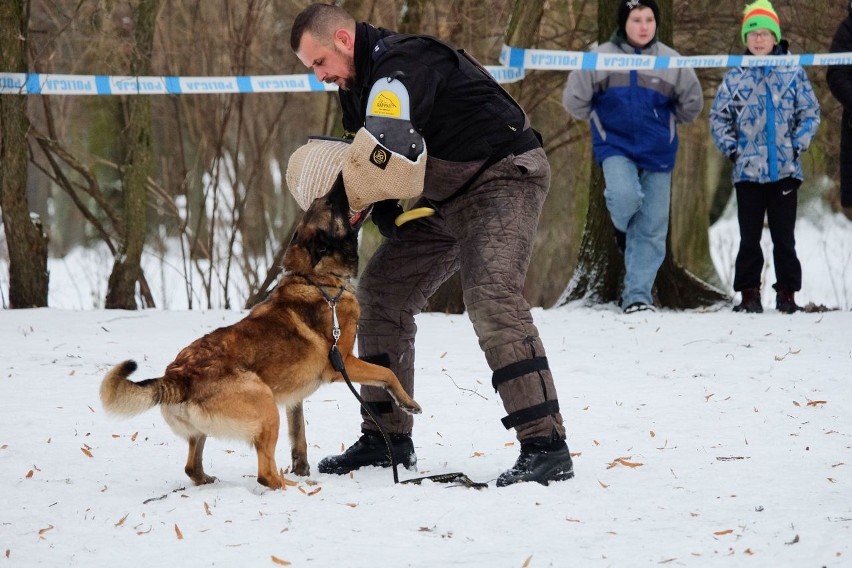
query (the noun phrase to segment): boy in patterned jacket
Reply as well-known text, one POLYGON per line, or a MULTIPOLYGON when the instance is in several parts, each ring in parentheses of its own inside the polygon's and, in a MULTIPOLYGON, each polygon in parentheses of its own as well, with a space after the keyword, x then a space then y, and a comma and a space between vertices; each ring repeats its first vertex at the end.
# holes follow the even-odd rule
MULTIPOLYGON (((736 312, 762 313, 761 274, 764 260, 760 242, 766 215, 772 240, 776 280, 776 310, 789 314, 799 310, 793 295, 801 289, 801 266, 796 254, 794 232, 797 207, 797 190, 804 179, 800 160, 814 136, 820 121, 820 107, 810 82, 803 68, 797 65, 777 66, 759 64, 734 68, 728 71, 718 89, 710 113, 710 127, 715 144, 734 164, 732 176, 737 198, 740 245, 735 264, 734 290, 741 293, 742 302, 734 307, 736 312)), ((741 36, 747 48, 746 55, 769 57, 788 54, 787 42, 781 39, 780 21, 769 0, 759 0, 745 7, 741 36)))

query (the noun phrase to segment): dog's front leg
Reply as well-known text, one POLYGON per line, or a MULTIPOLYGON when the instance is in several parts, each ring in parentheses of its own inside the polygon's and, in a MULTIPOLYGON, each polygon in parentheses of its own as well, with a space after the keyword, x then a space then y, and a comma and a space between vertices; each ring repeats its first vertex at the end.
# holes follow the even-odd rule
POLYGON ((390 369, 364 361, 352 355, 345 358, 345 366, 351 382, 372 386, 381 387, 387 391, 401 409, 411 414, 419 414, 423 411, 420 406, 404 389, 396 376, 390 369))
POLYGON ((303 410, 303 401, 299 402, 286 408, 289 438, 291 449, 292 464, 291 468, 294 473, 301 476, 307 476, 311 473, 307 457, 307 448, 304 417, 303 410))

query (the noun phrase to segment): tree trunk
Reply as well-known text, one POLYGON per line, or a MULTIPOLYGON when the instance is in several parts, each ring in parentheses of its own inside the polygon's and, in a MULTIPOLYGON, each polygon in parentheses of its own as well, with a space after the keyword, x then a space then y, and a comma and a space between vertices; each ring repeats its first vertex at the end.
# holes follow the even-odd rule
MULTIPOLYGON (((105 305, 107 309, 136 309, 136 283, 142 274, 140 265, 146 230, 147 196, 147 181, 152 169, 151 110, 151 99, 146 96, 129 96, 126 101, 126 119, 125 141, 126 155, 123 179, 124 231, 123 238, 109 279, 105 305)), ((142 76, 151 75, 151 59, 156 18, 161 0, 141 0, 135 11, 135 48, 131 52, 130 70, 132 75, 142 76)))
MULTIPOLYGON (((544 0, 516 0, 515 5, 506 33, 505 43, 517 47, 528 48, 533 46, 537 37, 537 32, 544 12, 544 0)), ((427 311, 450 313, 463 313, 465 308, 462 296, 461 278, 459 274, 455 274, 431 297, 425 309, 427 311)), ((520 85, 513 85, 506 88, 516 99, 521 99, 520 85)), ((558 247, 558 242, 553 244, 558 247)))
MULTIPOLYGON (((28 158, 27 136, 29 125, 26 96, 0 95, 0 205, 9 256, 9 308, 46 307, 48 300, 47 237, 43 232, 40 219, 30 213, 26 195, 28 158)), ((12 72, 27 72, 28 4, 27 0, 1 0, 0 5, 0 29, 4 30, 0 35, 0 70, 12 72)))
MULTIPOLYGON (((574 275, 556 305, 561 305, 569 301, 583 299, 604 303, 617 301, 621 292, 624 269, 623 259, 615 247, 612 223, 603 197, 604 183, 601 167, 594 162, 590 188, 589 209, 578 264, 574 275)), ((657 300, 662 307, 682 309, 709 305, 727 299, 723 293, 698 279, 677 263, 672 256, 671 224, 670 220, 666 246, 666 256, 657 276, 655 284, 657 300)), ((619 0, 600 0, 598 16, 598 40, 603 44, 617 27, 617 15, 619 0)), ((658 39, 671 46, 672 30, 672 0, 660 0, 658 4, 660 11, 657 34, 658 39)), ((706 219, 703 225, 706 232, 706 219)))

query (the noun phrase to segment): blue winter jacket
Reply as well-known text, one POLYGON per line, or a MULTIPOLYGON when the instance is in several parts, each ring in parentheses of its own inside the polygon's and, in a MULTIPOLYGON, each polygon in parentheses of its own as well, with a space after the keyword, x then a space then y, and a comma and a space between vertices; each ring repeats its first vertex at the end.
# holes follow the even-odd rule
MULTIPOLYGON (((678 143, 676 124, 690 122, 699 115, 703 106, 703 92, 694 70, 687 68, 674 69, 582 71, 574 71, 569 75, 563 94, 563 107, 578 119, 591 121, 595 160, 601 164, 608 157, 619 155, 629 158, 641 169, 658 172, 671 171, 674 166, 678 143)), ((642 49, 633 48, 618 32, 595 51, 602 56, 615 56, 628 60, 637 56, 678 56, 677 52, 657 40, 642 49)))
MULTIPOLYGON (((736 67, 727 72, 717 91, 710 113, 710 128, 716 146, 727 156, 734 160, 732 179, 734 183, 745 181, 760 183, 774 182, 786 178, 804 179, 799 157, 808 147, 816 132, 820 121, 820 106, 811 84, 803 68, 799 66, 736 67)), ((786 54, 786 41, 776 47, 773 56, 786 54)))

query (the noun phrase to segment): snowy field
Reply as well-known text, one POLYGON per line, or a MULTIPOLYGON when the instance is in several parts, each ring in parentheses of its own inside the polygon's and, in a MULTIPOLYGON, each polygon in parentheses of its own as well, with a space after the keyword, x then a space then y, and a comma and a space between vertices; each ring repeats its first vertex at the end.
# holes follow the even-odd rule
MULTIPOLYGON (((569 307, 534 311, 557 382, 577 477, 548 487, 527 484, 498 489, 493 482, 515 460, 519 447, 498 421, 504 414, 466 316, 422 315, 419 320, 417 399, 425 409, 415 426, 418 473, 400 469, 400 478, 459 471, 491 485, 484 491, 436 484, 393 485, 391 471, 369 468, 344 477, 316 473, 316 462, 355 440, 359 423, 355 401, 344 385, 325 386, 306 402, 311 477, 287 476, 296 484, 285 491, 270 491, 255 483, 256 460, 250 448, 232 441, 208 440, 204 468, 220 481, 195 488, 182 473, 187 446, 168 429, 156 409, 124 422, 104 415, 97 395, 100 381, 109 366, 132 356, 141 364, 135 378, 158 376, 179 349, 197 336, 241 317, 237 312, 10 310, 0 312, 0 483, 4 504, 0 516, 0 563, 4 566, 365 566, 444 566, 527 567, 672 565, 677 566, 849 566, 852 562, 852 353, 852 312, 744 315, 729 311, 623 314, 611 307, 569 307)), ((279 466, 288 465, 289 447, 283 434, 278 447, 279 466)))

